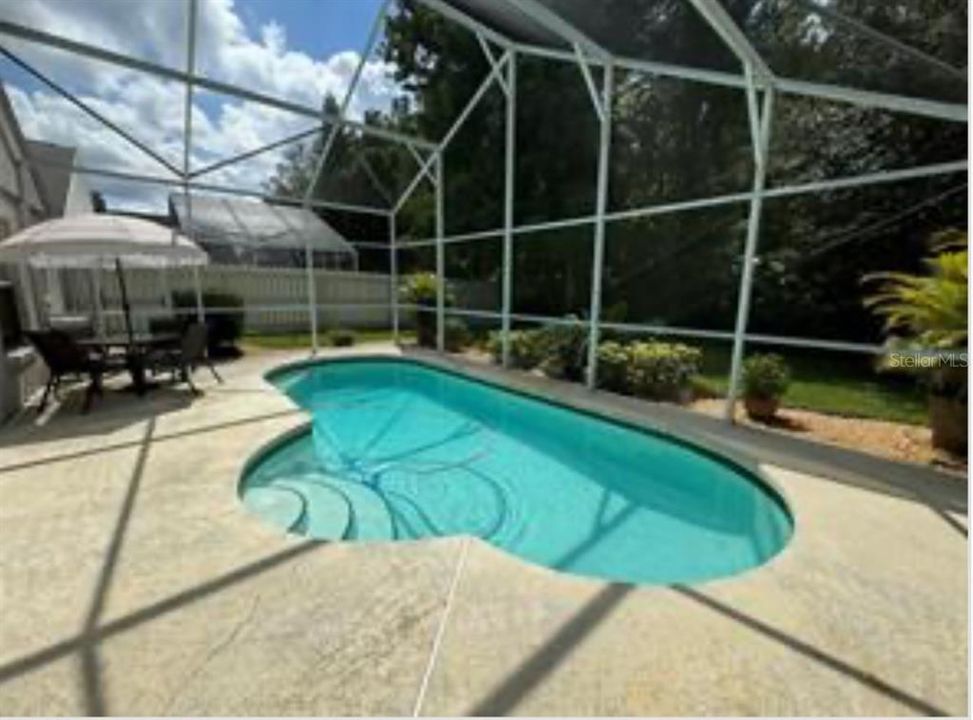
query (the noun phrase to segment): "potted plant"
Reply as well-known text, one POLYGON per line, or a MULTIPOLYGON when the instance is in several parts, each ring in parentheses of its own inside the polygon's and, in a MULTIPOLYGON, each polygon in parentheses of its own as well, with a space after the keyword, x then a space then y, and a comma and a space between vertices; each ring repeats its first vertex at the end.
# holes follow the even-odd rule
POLYGON ((934 255, 925 260, 928 274, 884 273, 868 276, 865 281, 877 279, 882 283, 877 293, 866 300, 866 305, 884 318, 889 339, 885 367, 892 369, 903 369, 921 373, 927 385, 929 394, 929 419, 934 447, 961 454, 967 451, 967 399, 968 387, 966 350, 968 334, 967 294, 968 280, 968 237, 966 231, 948 230, 933 235, 931 245, 934 255))
POLYGON ((762 421, 768 421, 776 415, 782 397, 790 383, 790 371, 784 359, 775 353, 752 355, 744 361, 742 381, 744 404, 749 417, 762 421))
MULTIPOLYGON (((438 283, 435 273, 428 272, 414 274, 407 277, 403 286, 400 291, 400 296, 403 302, 407 304, 418 306, 416 314, 416 328, 418 345, 426 347, 436 347, 436 322, 437 318, 435 310, 437 303, 438 283)), ((452 295, 447 291, 444 303, 448 306, 452 304, 452 295)))

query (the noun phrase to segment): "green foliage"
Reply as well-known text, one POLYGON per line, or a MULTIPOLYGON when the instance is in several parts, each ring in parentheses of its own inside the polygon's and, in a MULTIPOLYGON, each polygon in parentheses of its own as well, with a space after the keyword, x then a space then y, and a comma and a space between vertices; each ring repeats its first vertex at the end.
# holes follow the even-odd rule
MULTIPOLYGON (((244 303, 242 298, 234 294, 212 291, 203 292, 204 312, 205 321, 208 328, 208 344, 211 352, 217 352, 221 347, 234 345, 242 334, 244 321, 244 303)), ((189 291, 172 292, 172 303, 175 308, 185 310, 196 308, 196 293, 189 291)))
POLYGON ((628 348, 619 342, 607 341, 600 344, 598 348, 598 383, 601 388, 625 394, 629 391, 628 372, 631 361, 631 355, 628 348))
POLYGON ((335 347, 349 347, 354 345, 357 337, 353 331, 345 329, 336 329, 328 332, 328 341, 335 347))
POLYGON ((570 324, 552 324, 536 331, 538 344, 544 357, 542 367, 545 373, 551 376, 576 381, 583 379, 587 358, 587 330, 584 325, 572 323, 570 324))
POLYGON ((536 330, 516 331, 511 333, 510 342, 510 361, 513 366, 524 369, 532 369, 540 365, 546 358, 547 347, 543 333, 536 330))
POLYGON ((464 321, 459 318, 446 318, 444 329, 444 341, 445 349, 450 352, 459 352, 466 348, 470 343, 472 339, 469 329, 464 321))
POLYGON ((744 396, 769 400, 779 400, 787 390, 790 383, 790 371, 788 365, 780 355, 770 353, 766 354, 755 354, 744 360, 742 378, 744 396))
MULTIPOLYGON (((527 370, 535 368, 545 361, 548 348, 543 331, 539 329, 510 331, 510 362, 512 367, 527 370)), ((487 343, 487 348, 493 359, 498 364, 502 362, 502 336, 500 331, 490 333, 487 343)))
MULTIPOLYGON (((936 349, 960 351, 966 349, 968 337, 968 236, 966 231, 948 230, 933 235, 931 245, 935 254, 925 260, 926 274, 884 273, 871 276, 866 280, 878 280, 882 283, 878 292, 866 300, 866 305, 885 319, 885 332, 890 334, 890 349, 901 352, 936 349), (895 337, 897 331, 904 334, 895 337)), ((966 399, 968 384, 967 368, 957 365, 931 364, 922 368, 931 392, 936 395, 966 399)))
POLYGON ((427 306, 436 306, 437 301, 438 284, 436 274, 429 272, 417 273, 406 277, 405 281, 400 289, 400 298, 404 303, 427 306))
POLYGON ((681 401, 687 396, 691 388, 691 378, 699 372, 702 361, 702 353, 699 349, 676 343, 649 341, 632 343, 629 347, 630 358, 628 381, 632 391, 636 396, 657 400, 670 400, 681 401))
POLYGON ((927 275, 918 275, 891 272, 872 275, 865 280, 881 280, 880 290, 865 301, 865 305, 885 319, 885 331, 893 335, 897 332, 905 333, 904 339, 919 348, 957 349, 966 347, 968 335, 968 238, 966 231, 953 230, 937 234, 933 240, 933 249, 941 251, 925 261, 927 275))

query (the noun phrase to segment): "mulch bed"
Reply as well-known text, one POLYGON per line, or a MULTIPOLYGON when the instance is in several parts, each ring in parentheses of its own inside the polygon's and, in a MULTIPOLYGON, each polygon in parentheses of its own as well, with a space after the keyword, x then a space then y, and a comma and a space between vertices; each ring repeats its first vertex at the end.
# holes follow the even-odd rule
MULTIPOLYGON (((741 406, 737 412, 737 421, 755 427, 770 428, 814 440, 832 444, 894 460, 934 465, 947 469, 966 473, 968 458, 956 456, 933 448, 931 442, 931 432, 927 427, 879 420, 838 416, 797 409, 781 409, 776 420, 770 424, 759 423, 747 417, 741 406)), ((722 400, 716 399, 696 400, 689 408, 711 415, 722 415, 724 405, 722 400)))

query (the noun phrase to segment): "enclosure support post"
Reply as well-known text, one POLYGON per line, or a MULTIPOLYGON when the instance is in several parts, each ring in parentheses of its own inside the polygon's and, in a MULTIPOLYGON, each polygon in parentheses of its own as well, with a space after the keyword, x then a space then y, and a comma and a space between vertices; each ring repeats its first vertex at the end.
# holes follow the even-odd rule
POLYGON ((389 273, 390 279, 390 303, 393 337, 395 343, 399 343, 399 317, 398 294, 398 276, 397 261, 396 238, 396 216, 393 211, 389 216, 390 269, 389 273))
POLYGON ((93 302, 95 314, 95 329, 98 337, 103 337, 105 334, 105 329, 104 312, 101 294, 101 276, 102 270, 100 259, 98 264, 90 270, 91 275, 93 302))
POLYGON ((512 309, 512 273, 513 251, 514 198, 516 147, 516 54, 511 50, 507 67, 507 83, 505 158, 504 237, 502 260, 502 367, 509 367, 510 345, 510 316, 512 309))
POLYGON ((436 310, 437 326, 437 351, 443 354, 445 347, 445 278, 444 237, 444 188, 443 165, 443 151, 439 149, 436 153, 435 166, 436 188, 436 258, 437 294, 437 306, 436 310))
POLYGON ((163 306, 171 313, 173 308, 168 275, 168 269, 163 269, 159 274, 160 288, 162 295, 163 306))
POLYGON ((305 257, 307 284, 309 320, 311 336, 311 349, 312 355, 316 355, 319 349, 318 336, 318 321, 313 253, 309 239, 305 246, 305 257))
POLYGON ((28 322, 30 329, 39 329, 39 323, 35 299, 33 284, 29 269, 26 261, 20 261, 19 266, 19 270, 21 285, 26 303, 26 313, 28 322))
MULTIPOLYGON (((187 75, 186 92, 184 110, 183 182, 186 213, 187 233, 192 240, 195 236, 192 215, 192 206, 190 184, 192 137, 192 113, 194 86, 191 79, 195 72, 195 51, 198 4, 197 0, 188 0, 187 37, 187 75)), ((205 324, 204 302, 199 267, 193 265, 193 278, 196 300, 196 317, 198 323, 205 324)), ((172 242, 176 243, 176 228, 173 229, 172 242)))
POLYGON ((601 310, 602 277, 603 273, 606 214, 610 164, 612 106, 614 87, 614 65, 609 62, 604 65, 603 90, 601 101, 599 145, 595 227, 589 331, 586 381, 588 389, 595 389, 597 382, 597 355, 599 339, 599 321, 601 310))
POLYGON ((763 194, 766 178, 766 170, 773 103, 773 89, 765 91, 762 113, 758 108, 756 87, 750 69, 747 67, 747 98, 753 138, 755 162, 752 197, 743 258, 729 382, 724 411, 725 419, 733 423, 742 367, 745 335, 747 328, 753 280, 753 271, 761 217, 763 194))
POLYGON ((196 301, 196 311, 197 321, 201 324, 205 324, 205 314, 203 294, 199 268, 198 266, 193 266, 193 278, 196 301))

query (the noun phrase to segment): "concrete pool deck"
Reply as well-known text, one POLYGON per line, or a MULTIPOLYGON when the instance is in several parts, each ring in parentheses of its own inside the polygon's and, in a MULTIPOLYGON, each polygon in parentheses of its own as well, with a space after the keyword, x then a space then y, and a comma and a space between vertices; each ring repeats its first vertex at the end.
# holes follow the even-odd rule
MULTIPOLYGON (((734 427, 677 408, 606 395, 531 376, 463 364, 470 371, 676 433, 719 450, 760 460, 760 469, 782 490, 796 518, 792 543, 767 565, 735 577, 694 586, 634 587, 582 579, 527 564, 473 538, 387 544, 317 543, 280 535, 247 513, 235 497, 241 466, 259 445, 306 421, 305 414, 263 380, 264 372, 303 353, 265 352, 222 366, 226 384, 217 387, 203 370, 197 376, 206 395, 196 399, 179 389, 157 391, 144 400, 112 393, 86 417, 69 408, 41 426, 24 420, 0 430, 0 714, 312 715, 507 714, 562 715, 872 715, 967 714, 967 483, 924 468, 898 464, 753 429, 734 427)), ((391 346, 369 346, 368 352, 398 352, 391 346)))

